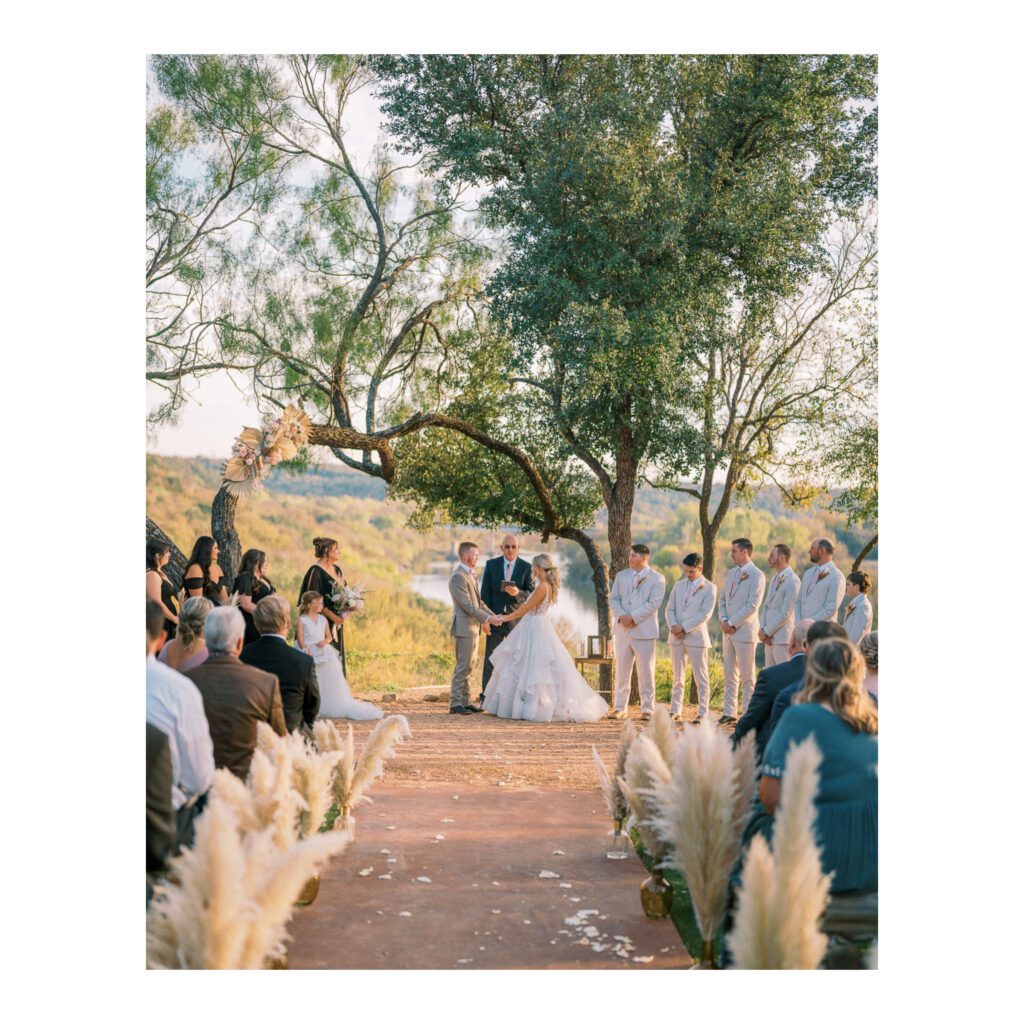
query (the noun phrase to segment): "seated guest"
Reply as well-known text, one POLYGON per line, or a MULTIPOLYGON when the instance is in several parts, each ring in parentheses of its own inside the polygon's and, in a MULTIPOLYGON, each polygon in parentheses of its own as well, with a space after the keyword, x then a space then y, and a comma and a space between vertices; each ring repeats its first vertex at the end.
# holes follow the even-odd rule
POLYGON ((857 645, 865 634, 871 630, 873 611, 871 603, 867 596, 871 589, 871 581, 869 575, 864 572, 858 571, 850 573, 847 577, 846 594, 850 599, 845 610, 843 624, 851 643, 857 645))
POLYGON ((169 740, 166 734, 147 722, 146 729, 146 852, 147 904, 152 895, 152 883, 166 872, 168 861, 177 844, 177 825, 172 800, 172 770, 169 740))
POLYGON ((161 604, 147 600, 146 721, 167 735, 172 768, 172 802, 177 818, 177 841, 179 845, 190 845, 192 840, 192 826, 194 819, 205 805, 206 796, 214 775, 214 757, 210 731, 200 693, 186 676, 156 661, 155 653, 164 640, 164 610, 161 604))
POLYGON ((877 700, 878 692, 878 631, 871 631, 862 638, 859 646, 861 653, 865 660, 867 668, 865 687, 877 700))
MULTIPOLYGON (((804 677, 783 688, 773 701, 771 713, 765 737, 766 745, 783 713, 790 705, 795 695, 802 687, 804 683, 804 677)), ((807 634, 806 647, 809 652, 815 643, 825 638, 837 638, 846 639, 846 633, 844 628, 833 620, 816 620, 813 625, 808 628, 807 634)))
POLYGON ((813 643, 808 652, 805 684, 781 718, 765 750, 759 796, 767 813, 760 830, 770 839, 772 816, 779 803, 786 756, 790 746, 812 736, 822 754, 815 805, 815 831, 824 873, 834 872, 831 889, 832 894, 877 892, 877 846, 878 806, 877 745, 878 721, 877 708, 864 687, 865 664, 857 648, 844 639, 827 639, 813 643))
POLYGON ((245 780, 256 744, 257 722, 268 722, 278 735, 285 735, 286 731, 277 676, 240 662, 239 655, 243 647, 244 619, 236 607, 226 606, 212 609, 206 618, 205 637, 209 655, 206 661, 186 674, 195 684, 201 694, 209 724, 215 764, 219 768, 227 768, 240 778, 245 780))
POLYGON ((310 733, 320 707, 320 697, 313 658, 290 645, 286 639, 291 626, 289 604, 276 594, 261 598, 255 606, 253 617, 260 639, 244 646, 240 656, 241 662, 277 675, 286 727, 290 731, 301 727, 304 732, 310 733))
POLYGON ((182 607, 176 636, 162 646, 157 659, 180 672, 186 672, 204 662, 209 654, 205 643, 204 634, 206 616, 214 606, 212 602, 203 597, 194 597, 186 600, 182 607))
POLYGON ((783 689, 794 683, 802 683, 806 659, 806 639, 809 628, 814 626, 814 620, 806 619, 799 622, 793 627, 788 648, 789 660, 762 669, 758 675, 750 705, 737 724, 732 737, 734 747, 738 744, 743 736, 752 729, 755 730, 755 743, 758 761, 762 759, 769 731, 769 722, 774 700, 783 689))

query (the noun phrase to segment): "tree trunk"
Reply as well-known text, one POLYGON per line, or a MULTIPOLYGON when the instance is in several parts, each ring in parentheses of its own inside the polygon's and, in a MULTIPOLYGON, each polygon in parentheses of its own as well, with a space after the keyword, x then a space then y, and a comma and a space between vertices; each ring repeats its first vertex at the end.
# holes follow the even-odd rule
POLYGON ((168 536, 154 521, 147 517, 146 524, 146 535, 147 541, 154 540, 159 541, 168 545, 170 556, 170 560, 164 568, 164 571, 174 586, 176 591, 180 590, 185 567, 187 562, 187 558, 168 536))
POLYGON ((241 547, 235 527, 235 515, 239 497, 231 494, 222 486, 214 498, 211 509, 211 532, 219 547, 218 563, 224 575, 224 583, 230 594, 241 559, 241 547))
POLYGON ((878 544, 878 533, 876 533, 862 550, 856 558, 852 567, 851 572, 857 572, 862 562, 870 552, 878 544))
MULTIPOLYGON (((608 535, 611 559, 612 580, 617 572, 627 567, 632 540, 631 529, 631 519, 635 496, 635 467, 631 478, 628 472, 623 473, 620 465, 620 473, 612 493, 606 496, 606 505, 608 513, 608 535)), ((636 666, 634 662, 630 685, 629 704, 639 704, 640 698, 636 666)))
MULTIPOLYGON (((593 571, 592 578, 594 586, 597 609, 599 635, 605 640, 606 650, 611 650, 611 616, 609 600, 610 587, 608 569, 593 538, 583 531, 572 529, 558 532, 558 536, 575 541, 584 549, 589 564, 593 571)), ((599 682, 600 689, 611 694, 613 685, 613 675, 611 667, 602 665, 600 669, 599 682)))

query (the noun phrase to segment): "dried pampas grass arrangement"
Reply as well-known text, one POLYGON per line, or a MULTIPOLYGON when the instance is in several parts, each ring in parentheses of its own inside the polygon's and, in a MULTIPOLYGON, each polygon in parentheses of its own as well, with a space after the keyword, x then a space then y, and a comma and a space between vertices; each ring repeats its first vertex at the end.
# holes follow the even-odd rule
POLYGON ((658 704, 655 708, 651 720, 642 735, 648 738, 657 748, 666 764, 671 765, 674 759, 676 746, 679 736, 677 729, 672 720, 668 710, 663 704, 658 704))
POLYGON ((335 767, 344 756, 344 751, 337 749, 318 750, 297 731, 279 737, 270 726, 262 722, 257 725, 257 749, 273 759, 277 747, 286 747, 290 755, 292 767, 291 785, 302 799, 304 806, 298 817, 298 836, 303 837, 317 833, 323 825, 333 801, 331 783, 335 767))
POLYGON ((671 781, 671 771, 656 743, 645 733, 637 738, 630 748, 626 763, 624 777, 619 779, 619 786, 635 819, 643 844, 652 858, 654 867, 660 869, 665 866, 664 862, 670 853, 670 849, 653 824, 658 814, 657 787, 668 785, 671 781))
POLYGON ((287 937, 286 924, 292 914, 294 901, 310 876, 348 844, 349 836, 329 833, 305 839, 282 851, 272 828, 260 831, 243 832, 236 809, 221 794, 232 786, 221 783, 197 822, 195 843, 171 863, 180 884, 159 888, 147 911, 147 966, 152 969, 262 969, 268 957, 279 953, 287 937))
POLYGON ((620 787, 619 780, 625 773, 627 760, 630 749, 637 736, 636 725, 628 720, 622 731, 617 752, 614 773, 609 773, 596 747, 592 745, 592 752, 597 769, 600 787, 608 810, 618 830, 622 828, 629 814, 629 805, 620 787))
POLYGON ((359 759, 355 760, 353 728, 350 724, 346 734, 342 734, 330 721, 317 721, 314 725, 314 736, 320 752, 329 751, 339 753, 331 779, 331 788, 334 800, 339 806, 340 812, 334 828, 352 831, 352 809, 372 800, 366 793, 371 784, 383 775, 385 762, 396 754, 395 748, 412 735, 405 715, 389 715, 379 721, 368 736, 359 759))
POLYGON ((824 876, 813 830, 815 815, 814 799, 818 786, 821 753, 812 736, 800 743, 791 745, 786 757, 779 806, 775 814, 771 852, 762 835, 753 838, 742 875, 734 927, 727 939, 738 969, 816 969, 827 951, 827 939, 818 926, 827 903, 831 876, 824 876))
POLYGON ((669 782, 656 785, 654 798, 658 807, 654 826, 671 850, 666 862, 684 875, 704 945, 700 963, 711 966, 711 945, 724 916, 730 873, 740 853, 742 833, 754 793, 756 766, 752 732, 745 737, 734 753, 730 738, 707 721, 679 735, 669 782))

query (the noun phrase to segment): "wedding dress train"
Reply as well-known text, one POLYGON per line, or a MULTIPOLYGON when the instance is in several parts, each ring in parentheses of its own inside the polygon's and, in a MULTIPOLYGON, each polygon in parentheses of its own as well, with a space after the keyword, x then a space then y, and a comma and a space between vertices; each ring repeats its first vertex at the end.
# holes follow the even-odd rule
POLYGON ((305 615, 300 617, 305 645, 302 649, 314 659, 316 676, 321 698, 318 718, 342 718, 354 720, 366 720, 383 718, 384 712, 371 703, 353 698, 343 672, 340 658, 336 649, 328 644, 320 648, 316 644, 327 636, 327 619, 321 614, 314 620, 305 615))

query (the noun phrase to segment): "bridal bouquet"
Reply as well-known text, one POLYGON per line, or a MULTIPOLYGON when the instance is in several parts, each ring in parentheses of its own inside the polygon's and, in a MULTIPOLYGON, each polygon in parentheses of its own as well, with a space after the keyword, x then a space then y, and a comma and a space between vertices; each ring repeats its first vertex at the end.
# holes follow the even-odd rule
POLYGON ((339 581, 334 584, 328 599, 333 610, 338 614, 346 612, 362 612, 365 607, 365 595, 369 592, 366 588, 359 585, 348 585, 339 581))

